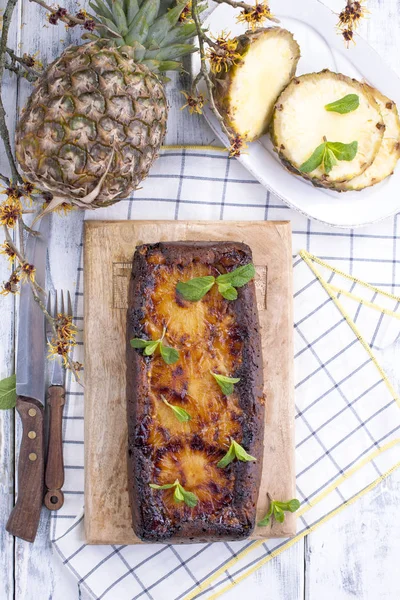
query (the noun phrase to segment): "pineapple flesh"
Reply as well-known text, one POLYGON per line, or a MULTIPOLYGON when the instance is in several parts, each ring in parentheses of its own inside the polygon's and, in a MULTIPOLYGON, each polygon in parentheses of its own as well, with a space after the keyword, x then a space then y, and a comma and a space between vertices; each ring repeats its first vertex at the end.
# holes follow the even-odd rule
POLYGON ((377 184, 385 179, 392 174, 400 157, 400 120, 396 104, 377 90, 368 86, 378 104, 385 124, 384 137, 378 153, 372 165, 361 174, 347 182, 341 184, 337 184, 334 189, 338 191, 358 191, 377 184))
POLYGON ((381 146, 385 128, 379 106, 370 90, 359 82, 344 75, 325 70, 319 73, 313 73, 294 78, 278 99, 274 110, 272 138, 275 148, 286 167, 290 170, 312 181, 316 185, 331 187, 333 183, 341 183, 350 180, 363 173, 374 161, 381 146), (323 142, 324 138, 331 142, 340 142, 346 144, 358 141, 358 152, 352 161, 339 160, 328 175, 322 165, 309 174, 301 173, 301 165, 307 161, 319 145, 323 142), (326 105, 342 98, 350 94, 358 94, 360 103, 358 109, 345 115, 325 110, 326 105))
POLYGON ((40 78, 24 110, 16 132, 16 152, 18 161, 29 179, 40 189, 52 193, 54 197, 49 209, 64 201, 83 207, 94 208, 109 205, 129 195, 146 176, 157 155, 166 131, 168 108, 161 73, 181 68, 180 58, 196 49, 186 41, 194 36, 194 23, 180 23, 179 18, 186 4, 156 0, 129 1, 115 0, 90 2, 100 28, 89 43, 68 47, 40 78))
POLYGON ((292 34, 288 31, 277 27, 249 31, 237 38, 238 42, 237 51, 241 56, 241 60, 227 70, 213 76, 213 80, 215 87, 214 97, 217 107, 222 115, 229 130, 236 135, 240 135, 245 141, 254 141, 266 133, 271 120, 276 99, 295 74, 300 55, 300 49, 292 34))

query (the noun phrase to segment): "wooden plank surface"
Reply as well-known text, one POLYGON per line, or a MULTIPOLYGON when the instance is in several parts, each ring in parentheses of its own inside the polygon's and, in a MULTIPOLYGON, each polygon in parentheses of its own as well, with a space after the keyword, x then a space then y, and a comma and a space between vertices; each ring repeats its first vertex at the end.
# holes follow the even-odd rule
MULTIPOLYGON (((257 522, 266 514, 268 507, 267 491, 275 498, 291 498, 295 496, 293 368, 292 257, 290 224, 286 222, 130 221, 118 222, 86 221, 84 242, 85 334, 85 529, 87 542, 121 544, 140 543, 132 531, 128 495, 126 458, 127 446, 126 399, 126 324, 127 292, 130 278, 131 262, 136 245, 161 241, 240 241, 250 245, 257 272, 255 281, 262 342, 266 404, 263 471, 257 510, 257 522)), ((282 537, 294 535, 296 528, 296 516, 290 513, 282 524, 274 522, 271 529, 257 528, 251 538, 282 537)))
MULTIPOLYGON (((388 482, 388 488, 381 494, 373 493, 379 513, 379 528, 382 532, 377 546, 373 536, 362 536, 363 529, 373 527, 376 522, 369 509, 371 494, 348 508, 319 530, 306 537, 306 556, 303 543, 297 544, 256 572, 242 584, 233 588, 223 596, 228 600, 242 600, 244 594, 256 600, 364 600, 358 590, 367 590, 366 600, 394 600, 400 597, 397 572, 398 554, 394 540, 400 539, 400 522, 393 518, 394 505, 387 497, 399 498, 400 472, 395 472, 388 482), (346 555, 340 563, 335 559, 351 544, 351 552, 357 554, 357 561, 346 561, 346 555), (355 586, 347 586, 346 581, 353 579, 359 583, 355 586), (371 552, 366 550, 379 546, 371 561, 371 552), (324 548, 327 552, 322 562, 324 548)), ((76 600, 85 598, 85 592, 79 590, 75 580, 48 547, 43 553, 28 553, 28 544, 22 543, 13 561, 13 542, 0 537, 0 599, 9 600, 76 600), (12 563, 20 561, 21 567, 12 572, 12 563)), ((68 43, 70 39, 80 37, 78 27, 66 33, 63 23, 53 27, 46 24, 43 9, 27 0, 21 0, 14 16, 15 32, 19 35, 20 52, 38 52, 52 61, 68 43)), ((371 14, 362 24, 359 31, 400 76, 400 58, 398 33, 400 29, 400 8, 398 0, 368 0, 366 4, 371 14)), ((187 89, 188 75, 174 74, 166 90, 171 105, 166 144, 205 144, 218 143, 202 117, 179 110, 182 103, 181 89, 187 89)), ((0 526, 3 530, 8 513, 3 507, 3 490, 10 490, 13 495, 13 451, 6 440, 13 441, 14 415, 7 411, 0 411, 0 476, 1 480, 0 503, 0 526)), ((0 319, 0 374, 9 373, 12 365, 11 345, 8 337, 12 323, 12 306, 2 297, 0 305, 9 319, 0 319)), ((63 224, 59 222, 54 231, 54 247, 57 251, 52 260, 63 265, 63 224)), ((15 121, 16 113, 12 98, 17 92, 15 78, 4 93, 5 104, 11 121, 15 121)), ((338 12, 345 5, 345 0, 323 0, 338 12)), ((79 248, 69 239, 70 259, 79 254, 79 248)), ((59 3, 74 11, 74 0, 59 3)), ((0 164, 3 171, 5 163, 0 140, 0 164)), ((58 272, 60 284, 68 286, 59 267, 58 272)), ((38 535, 48 537, 48 531, 41 530, 38 535)), ((280 1, 271 0, 272 9, 280 1)), ((2 281, 6 271, 4 267, 0 274, 2 281)), ((21 82, 26 91, 30 86, 25 82, 21 82)), ((399 381, 400 377, 397 371, 394 380, 399 381)), ((6 4, 2 0, 0 10, 6 4)), ((189 70, 188 60, 185 67, 189 70)))

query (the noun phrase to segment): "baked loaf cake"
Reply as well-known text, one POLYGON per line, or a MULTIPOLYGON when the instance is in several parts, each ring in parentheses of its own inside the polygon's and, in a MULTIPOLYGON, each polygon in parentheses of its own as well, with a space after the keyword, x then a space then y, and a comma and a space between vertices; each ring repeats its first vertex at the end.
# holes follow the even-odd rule
POLYGON ((262 468, 264 416, 263 381, 261 346, 254 280, 238 288, 238 299, 226 300, 215 285, 198 301, 188 301, 176 289, 178 283, 205 276, 218 276, 252 262, 252 252, 246 244, 232 242, 172 242, 138 246, 135 251, 129 294, 127 342, 128 477, 134 531, 143 541, 162 542, 194 542, 241 539, 247 537, 255 526, 256 508, 262 468), (146 357, 144 349, 131 347, 131 339, 154 340, 161 339, 166 328, 163 344, 179 351, 179 360, 167 365, 158 349, 146 357), (256 460, 251 461, 233 460, 225 468, 217 465, 226 454, 233 439, 256 460), (240 379, 228 395, 224 394, 213 373, 240 379), (174 483, 178 482, 192 499, 194 494, 198 503, 182 501, 174 483), (174 407, 181 408, 191 420, 178 419, 174 407))

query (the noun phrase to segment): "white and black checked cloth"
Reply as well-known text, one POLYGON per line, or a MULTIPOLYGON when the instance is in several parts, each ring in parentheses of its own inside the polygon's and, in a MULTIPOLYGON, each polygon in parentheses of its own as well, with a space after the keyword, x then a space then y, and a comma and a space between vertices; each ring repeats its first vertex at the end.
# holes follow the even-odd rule
MULTIPOLYGON (((178 219, 291 220, 293 229, 294 271, 297 494, 302 504, 299 511, 298 534, 293 541, 282 540, 188 545, 85 546, 83 531, 84 447, 82 389, 70 380, 64 418, 65 504, 53 517, 51 534, 54 546, 62 561, 75 575, 80 585, 97 599, 114 600, 152 599, 171 600, 218 596, 322 523, 384 478, 397 467, 400 424, 399 400, 376 359, 381 349, 394 343, 400 332, 400 301, 394 296, 400 293, 400 234, 397 216, 370 227, 357 230, 335 230, 311 221, 290 209, 267 191, 238 163, 216 149, 175 148, 163 151, 143 186, 132 198, 90 214, 90 219, 178 219)), ((74 312, 80 326, 83 319, 83 269, 80 265, 77 275, 74 312)), ((82 342, 75 349, 75 360, 82 360, 82 342)))

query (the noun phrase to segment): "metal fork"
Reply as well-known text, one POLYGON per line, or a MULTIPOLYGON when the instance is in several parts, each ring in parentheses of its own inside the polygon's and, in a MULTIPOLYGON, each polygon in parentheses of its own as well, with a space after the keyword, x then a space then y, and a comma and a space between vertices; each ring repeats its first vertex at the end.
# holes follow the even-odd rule
MULTIPOLYGON (((62 357, 56 354, 54 359, 50 384, 48 391, 48 400, 50 408, 48 453, 45 474, 45 478, 46 492, 44 500, 46 507, 50 510, 57 510, 63 506, 64 500, 64 496, 61 489, 64 483, 64 468, 62 438, 62 426, 63 410, 65 402, 65 371, 63 364, 62 357)), ((57 291, 56 290, 53 307, 49 293, 47 308, 50 315, 55 319, 60 313, 72 317, 72 304, 70 294, 71 293, 67 292, 67 312, 65 312, 64 294, 62 290, 60 294, 61 299, 59 304, 57 291)), ((46 335, 48 343, 52 342, 54 334, 51 324, 47 321, 46 326, 46 335)))

